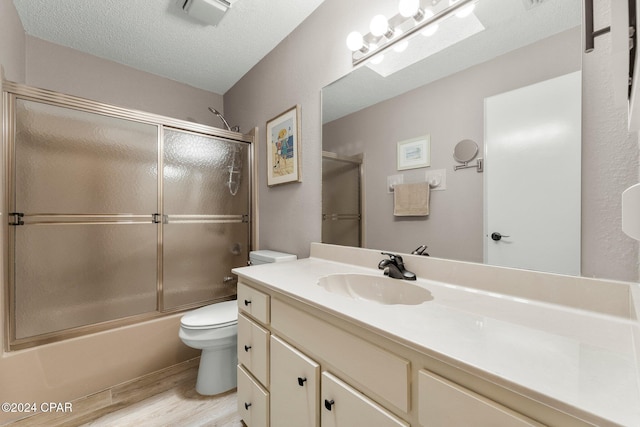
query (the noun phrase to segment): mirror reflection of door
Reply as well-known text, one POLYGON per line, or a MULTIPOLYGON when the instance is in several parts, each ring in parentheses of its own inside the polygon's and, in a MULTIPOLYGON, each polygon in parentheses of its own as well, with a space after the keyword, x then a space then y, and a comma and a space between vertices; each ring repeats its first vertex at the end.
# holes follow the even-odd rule
POLYGON ((575 72, 485 99, 485 151, 486 167, 484 175, 485 209, 485 262, 496 265, 575 275, 580 274, 581 198, 581 72, 575 72))
POLYGON ((323 214, 322 235, 322 242, 332 244, 363 247, 362 218, 362 156, 344 157, 325 151, 322 157, 322 210, 323 214))

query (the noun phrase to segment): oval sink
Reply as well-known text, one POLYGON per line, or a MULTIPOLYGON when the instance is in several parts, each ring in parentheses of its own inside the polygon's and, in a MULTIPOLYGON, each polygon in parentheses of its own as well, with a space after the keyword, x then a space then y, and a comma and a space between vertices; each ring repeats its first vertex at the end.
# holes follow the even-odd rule
POLYGON ((417 305, 434 298, 428 290, 404 280, 393 279, 385 276, 379 276, 363 274, 335 274, 325 276, 320 278, 317 284, 329 292, 357 300, 365 300, 387 305, 417 305))

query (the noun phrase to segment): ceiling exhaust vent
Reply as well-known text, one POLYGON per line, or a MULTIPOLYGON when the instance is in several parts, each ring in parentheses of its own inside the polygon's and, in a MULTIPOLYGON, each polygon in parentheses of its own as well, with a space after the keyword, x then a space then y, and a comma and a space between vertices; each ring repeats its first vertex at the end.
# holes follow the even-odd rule
POLYGON ((208 25, 216 26, 220 21, 231 5, 227 0, 185 0, 182 6, 183 11, 192 17, 208 25))
POLYGON ((543 3, 546 0, 523 0, 523 3, 525 7, 525 9, 529 10, 543 3))

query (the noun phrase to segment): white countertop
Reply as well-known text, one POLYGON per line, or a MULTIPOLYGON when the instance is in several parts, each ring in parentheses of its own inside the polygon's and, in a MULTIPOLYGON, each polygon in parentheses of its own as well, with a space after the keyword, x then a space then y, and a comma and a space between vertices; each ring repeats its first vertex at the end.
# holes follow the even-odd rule
POLYGON ((386 305, 364 300, 357 300, 329 292, 317 285, 318 278, 329 274, 352 273, 382 275, 381 270, 314 258, 290 262, 270 264, 234 269, 235 274, 276 291, 305 302, 403 343, 413 348, 560 410, 597 424, 640 426, 639 358, 634 347, 634 333, 640 336, 636 321, 594 312, 422 279, 412 282, 429 290, 434 298, 419 305, 386 305))

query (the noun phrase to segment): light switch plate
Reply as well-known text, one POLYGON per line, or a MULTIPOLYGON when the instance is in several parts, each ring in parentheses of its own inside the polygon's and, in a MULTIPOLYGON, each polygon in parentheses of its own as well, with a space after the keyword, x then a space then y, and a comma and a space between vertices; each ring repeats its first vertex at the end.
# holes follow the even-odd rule
POLYGON ((446 169, 435 169, 433 170, 429 170, 425 172, 425 179, 430 185, 430 191, 441 191, 446 190, 446 169))

